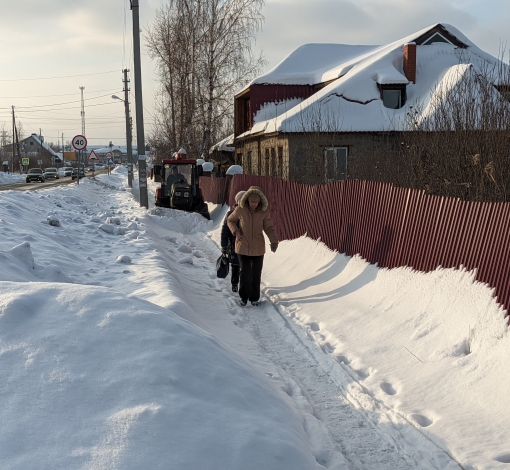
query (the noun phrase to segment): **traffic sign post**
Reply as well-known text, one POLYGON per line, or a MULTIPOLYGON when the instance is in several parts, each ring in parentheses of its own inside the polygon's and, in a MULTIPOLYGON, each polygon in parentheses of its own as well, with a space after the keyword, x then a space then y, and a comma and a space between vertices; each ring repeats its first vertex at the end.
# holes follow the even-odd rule
POLYGON ((87 146, 87 139, 82 135, 76 135, 72 140, 72 145, 75 149, 79 151, 84 150, 87 146))
POLYGON ((97 156, 97 155, 94 151, 92 149, 87 159, 88 162, 92 162, 92 176, 94 179, 95 171, 95 162, 99 162, 100 160, 97 156))
POLYGON ((79 184, 80 176, 81 152, 82 150, 86 149, 87 145, 87 140, 85 136, 81 135, 76 135, 72 140, 72 145, 77 151, 78 149, 78 161, 76 170, 77 170, 76 178, 77 180, 77 184, 79 184))

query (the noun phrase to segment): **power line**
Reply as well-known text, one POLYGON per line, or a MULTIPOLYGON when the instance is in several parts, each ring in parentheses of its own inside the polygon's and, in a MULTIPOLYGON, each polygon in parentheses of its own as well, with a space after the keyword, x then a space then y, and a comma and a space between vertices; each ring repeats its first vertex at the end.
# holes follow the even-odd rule
MULTIPOLYGON (((0 99, 18 99, 39 98, 51 97, 68 96, 74 96, 77 94, 75 93, 66 93, 66 94, 44 95, 22 96, 12 96, 4 97, 0 96, 0 99)), ((106 92, 110 93, 118 91, 118 88, 115 89, 101 90, 92 91, 88 93, 99 93, 106 92)))
POLYGON ((71 78, 88 76, 105 74, 114 73, 118 73, 118 69, 114 71, 101 72, 93 73, 83 74, 64 76, 46 77, 28 78, 6 79, 0 79, 0 82, 21 81, 47 80, 53 79, 66 78, 71 78))
MULTIPOLYGON (((44 105, 24 106, 16 106, 16 109, 27 109, 38 108, 54 106, 58 106, 75 103, 81 103, 81 100, 75 100, 73 101, 61 103, 56 103, 44 105)), ((110 94, 104 94, 106 95, 102 95, 90 98, 85 98, 85 101, 96 99, 103 98, 106 96, 110 96, 110 94)))
MULTIPOLYGON (((31 110, 31 108, 27 109, 23 109, 23 113, 31 113, 44 112, 57 111, 69 109, 76 109, 76 107, 62 107, 64 108, 59 108, 40 110, 31 110)), ((92 104, 87 106, 88 108, 93 107, 109 105, 115 105, 116 103, 112 101, 111 103, 109 102, 104 103, 92 104)), ((16 109, 18 109, 17 106, 16 109)))

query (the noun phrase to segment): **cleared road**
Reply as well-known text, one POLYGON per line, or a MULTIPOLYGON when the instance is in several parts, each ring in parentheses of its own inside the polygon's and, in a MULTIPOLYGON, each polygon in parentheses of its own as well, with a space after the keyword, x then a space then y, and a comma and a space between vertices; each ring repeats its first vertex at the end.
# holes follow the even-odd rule
MULTIPOLYGON (((9 190, 26 190, 43 189, 56 186, 65 184, 76 183, 76 180, 72 180, 70 176, 66 177, 60 177, 60 179, 54 180, 47 180, 43 183, 38 182, 34 182, 30 183, 22 182, 0 185, 0 191, 9 190)), ((104 173, 108 170, 95 171, 93 175, 104 173)), ((87 173, 85 177, 92 177, 92 173, 87 173)))

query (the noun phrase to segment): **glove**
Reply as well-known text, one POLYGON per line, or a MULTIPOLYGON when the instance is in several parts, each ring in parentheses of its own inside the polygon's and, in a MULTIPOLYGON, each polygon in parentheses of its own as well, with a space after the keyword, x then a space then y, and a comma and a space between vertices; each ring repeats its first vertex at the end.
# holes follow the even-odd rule
POLYGON ((276 252, 276 251, 278 247, 278 242, 274 243, 271 243, 270 248, 271 246, 271 250, 273 253, 276 252))
POLYGON ((221 253, 224 255, 226 255, 228 251, 227 247, 221 247, 221 253))

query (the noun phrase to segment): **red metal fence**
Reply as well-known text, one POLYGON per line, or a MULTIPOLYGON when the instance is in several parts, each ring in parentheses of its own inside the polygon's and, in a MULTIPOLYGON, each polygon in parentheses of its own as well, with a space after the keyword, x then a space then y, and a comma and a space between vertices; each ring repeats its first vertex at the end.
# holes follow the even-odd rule
POLYGON ((225 190, 226 178, 201 177, 199 181, 201 191, 203 196, 206 201, 217 204, 222 204, 226 200, 224 195, 225 190))
POLYGON ((408 266, 425 273, 438 267, 476 269, 476 279, 494 288, 497 301, 507 309, 510 305, 510 203, 496 203, 467 202, 452 198, 425 195, 423 191, 394 187, 393 185, 366 181, 346 181, 329 183, 325 185, 309 186, 262 176, 248 175, 236 175, 230 182, 223 179, 201 178, 211 180, 207 190, 221 202, 220 194, 224 194, 224 201, 233 204, 234 195, 239 191, 248 189, 252 185, 260 186, 269 201, 269 208, 280 240, 293 239, 305 234, 314 239, 320 238, 328 247, 351 256, 358 253, 370 263, 389 268, 408 266))

